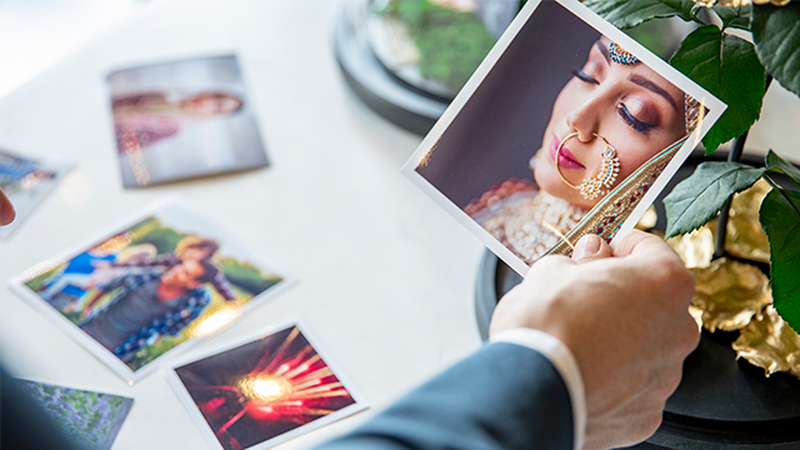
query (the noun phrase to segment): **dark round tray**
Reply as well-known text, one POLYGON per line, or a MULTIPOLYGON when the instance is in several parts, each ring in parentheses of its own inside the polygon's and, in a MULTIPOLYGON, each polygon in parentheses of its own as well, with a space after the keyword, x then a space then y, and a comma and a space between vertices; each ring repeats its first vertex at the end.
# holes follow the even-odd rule
MULTIPOLYGON (((703 331, 698 348, 685 361, 682 381, 677 390, 667 401, 662 424, 654 436, 633 449, 706 449, 711 450, 800 449, 800 380, 782 373, 766 378, 762 369, 752 366, 744 360, 736 361, 735 354, 730 345, 739 332, 713 334, 703 331)), ((483 339, 487 339, 491 315, 498 300, 509 290, 521 281, 520 276, 487 250, 482 259, 477 280, 475 304, 478 327, 483 339)), ((699 162, 711 160, 724 160, 726 155, 720 151, 711 158, 696 153, 691 156, 663 192, 669 192, 676 183, 690 175, 699 162)), ((660 218, 656 228, 665 229, 662 195, 654 202, 660 218)), ((763 164, 762 159, 746 155, 743 161, 757 166, 763 164)))
POLYGON ((396 76, 381 63, 372 50, 367 39, 365 13, 362 1, 350 1, 345 3, 342 12, 335 25, 334 40, 335 55, 346 81, 358 97, 373 110, 386 119, 407 130, 425 136, 450 103, 448 100, 424 91, 413 86, 396 76))

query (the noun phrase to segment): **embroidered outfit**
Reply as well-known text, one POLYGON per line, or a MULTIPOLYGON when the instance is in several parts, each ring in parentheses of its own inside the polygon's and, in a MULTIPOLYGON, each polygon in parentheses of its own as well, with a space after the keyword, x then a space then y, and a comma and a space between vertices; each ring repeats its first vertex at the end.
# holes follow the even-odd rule
POLYGON ((556 232, 564 235, 574 228, 585 215, 585 211, 542 190, 525 190, 511 195, 492 204, 473 214, 472 218, 510 250, 528 264, 531 264, 559 242, 561 238, 556 232))

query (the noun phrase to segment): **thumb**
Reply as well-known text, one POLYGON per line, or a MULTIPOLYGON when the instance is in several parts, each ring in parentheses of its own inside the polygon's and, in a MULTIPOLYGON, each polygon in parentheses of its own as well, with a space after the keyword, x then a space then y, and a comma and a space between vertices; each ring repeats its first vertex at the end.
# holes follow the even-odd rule
POLYGON ((593 234, 589 234, 581 238, 576 245, 572 257, 575 262, 591 261, 590 260, 606 258, 612 256, 612 250, 606 242, 598 236, 593 234))
POLYGON ((0 188, 0 226, 7 225, 11 223, 14 219, 16 214, 13 206, 6 196, 4 192, 0 188))

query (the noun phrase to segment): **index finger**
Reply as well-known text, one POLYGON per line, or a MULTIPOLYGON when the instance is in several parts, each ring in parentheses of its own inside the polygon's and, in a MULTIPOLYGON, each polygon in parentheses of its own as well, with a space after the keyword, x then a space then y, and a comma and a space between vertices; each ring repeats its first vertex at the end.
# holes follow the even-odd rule
POLYGON ((674 251, 663 239, 653 234, 634 229, 629 234, 625 236, 615 248, 614 253, 614 257, 621 257, 639 254, 653 254, 666 253, 673 254, 677 257, 674 251))

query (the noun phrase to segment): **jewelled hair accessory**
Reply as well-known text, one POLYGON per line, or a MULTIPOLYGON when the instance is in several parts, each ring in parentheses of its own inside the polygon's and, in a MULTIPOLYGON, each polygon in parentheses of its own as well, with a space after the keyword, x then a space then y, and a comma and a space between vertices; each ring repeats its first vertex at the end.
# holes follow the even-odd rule
POLYGON ((638 58, 629 52, 623 49, 617 44, 615 42, 611 42, 608 49, 609 58, 614 62, 618 64, 625 65, 633 65, 639 63, 638 58))
POLYGON ((601 165, 599 173, 592 177, 582 180, 581 184, 577 186, 568 181, 561 171, 559 163, 560 153, 566 141, 578 135, 577 130, 564 137, 557 149, 555 157, 555 163, 557 171, 563 182, 574 189, 578 189, 583 197, 588 200, 592 200, 600 196, 607 194, 616 181, 617 177, 619 173, 620 161, 616 156, 616 149, 608 142, 606 138, 594 132, 593 136, 603 140, 605 147, 603 151, 601 165))

